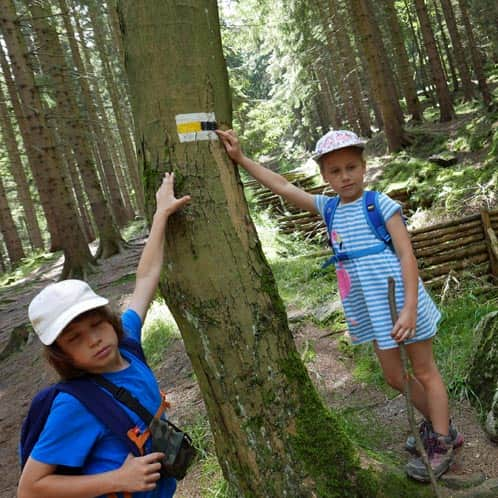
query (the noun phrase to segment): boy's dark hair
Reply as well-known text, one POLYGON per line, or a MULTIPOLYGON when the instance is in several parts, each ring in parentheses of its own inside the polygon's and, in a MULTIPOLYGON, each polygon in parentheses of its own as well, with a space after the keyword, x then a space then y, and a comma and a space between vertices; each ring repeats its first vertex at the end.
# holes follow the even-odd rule
MULTIPOLYGON (((62 380, 67 380, 83 376, 88 372, 76 367, 70 357, 55 343, 48 346, 44 346, 44 351, 45 357, 49 363, 56 371, 62 380)), ((120 343, 124 336, 124 332, 121 323, 120 316, 116 313, 108 306, 103 306, 84 312, 69 323, 73 323, 93 315, 98 315, 111 324, 115 331, 120 343)))

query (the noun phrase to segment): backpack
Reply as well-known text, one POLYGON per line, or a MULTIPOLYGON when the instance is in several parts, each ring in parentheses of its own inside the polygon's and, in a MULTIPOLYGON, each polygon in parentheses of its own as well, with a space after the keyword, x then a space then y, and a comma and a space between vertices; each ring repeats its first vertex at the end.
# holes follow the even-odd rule
MULTIPOLYGON (((60 392, 68 393, 77 399, 107 427, 128 446, 129 450, 136 456, 141 456, 142 450, 131 437, 137 427, 125 410, 110 396, 97 386, 91 377, 82 377, 53 384, 42 390, 34 397, 22 425, 19 448, 21 468, 23 468, 46 423, 53 401, 60 392)), ((141 345, 132 339, 126 338, 121 341, 120 346, 125 350, 130 352, 147 365, 141 345)), ((78 473, 78 469, 60 466, 56 472, 64 474, 71 474, 78 473)))
POLYGON ((364 214, 370 228, 375 235, 380 241, 380 243, 360 250, 352 251, 342 251, 334 254, 331 236, 334 216, 340 200, 339 196, 331 197, 326 203, 324 207, 324 216, 327 229, 329 244, 334 255, 322 264, 322 268, 325 268, 340 261, 380 253, 387 247, 394 251, 390 234, 386 229, 385 222, 378 200, 379 194, 377 191, 364 191, 362 198, 364 214))

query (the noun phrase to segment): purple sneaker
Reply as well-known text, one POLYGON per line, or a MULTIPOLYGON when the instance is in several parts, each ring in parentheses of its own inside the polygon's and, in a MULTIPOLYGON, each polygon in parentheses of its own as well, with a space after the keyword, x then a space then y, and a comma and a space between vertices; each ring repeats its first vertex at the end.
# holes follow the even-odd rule
MULTIPOLYGON (((434 475, 437 479, 447 471, 453 461, 453 441, 451 436, 445 436, 433 432, 427 441, 427 455, 434 475)), ((405 468, 407 475, 418 481, 425 482, 430 482, 430 476, 422 457, 418 457, 409 461, 405 468)))
MULTIPOLYGON (((424 419, 421 424, 419 428, 419 433, 423 444, 426 449, 427 447, 427 442, 433 430, 431 422, 424 419)), ((464 442, 464 438, 462 434, 453 426, 450 420, 449 431, 449 436, 451 437, 453 449, 456 449, 462 446, 464 442)), ((414 435, 410 435, 407 439, 405 445, 405 449, 410 453, 416 456, 419 456, 419 453, 416 447, 416 443, 414 435)))

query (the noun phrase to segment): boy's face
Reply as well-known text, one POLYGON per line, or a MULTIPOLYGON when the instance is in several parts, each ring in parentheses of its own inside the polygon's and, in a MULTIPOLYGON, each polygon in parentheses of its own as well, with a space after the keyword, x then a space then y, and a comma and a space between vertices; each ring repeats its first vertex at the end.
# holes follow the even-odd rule
POLYGON ((321 172, 323 178, 341 198, 341 201, 345 203, 352 202, 362 196, 364 185, 364 177, 366 166, 361 149, 354 147, 348 147, 328 153, 321 158, 321 172))
POLYGON ((70 323, 56 341, 59 346, 72 360, 75 366, 90 373, 101 373, 119 370, 124 367, 123 360, 119 352, 118 345, 118 338, 113 326, 98 312, 93 313, 85 313, 82 318, 77 318, 70 323))

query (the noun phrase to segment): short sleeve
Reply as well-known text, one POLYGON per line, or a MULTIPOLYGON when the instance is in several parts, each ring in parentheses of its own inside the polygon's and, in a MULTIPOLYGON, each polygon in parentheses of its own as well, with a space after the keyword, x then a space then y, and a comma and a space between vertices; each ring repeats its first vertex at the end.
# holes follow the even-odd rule
POLYGON ((51 465, 63 465, 73 467, 82 467, 91 451, 94 444, 106 431, 104 425, 75 398, 67 393, 59 393, 55 399, 43 430, 31 453, 31 457, 40 462, 51 465))
POLYGON ((141 341, 141 336, 142 322, 140 316, 134 310, 129 308, 122 314, 121 318, 121 322, 124 330, 127 336, 131 338, 140 343, 141 341))
POLYGON ((385 222, 386 222, 398 211, 402 216, 402 208, 399 203, 395 201, 385 194, 379 193, 378 199, 380 208, 385 222))
POLYGON ((319 195, 313 195, 316 209, 323 219, 325 219, 324 214, 325 207, 326 203, 330 200, 331 197, 324 195, 317 194, 319 195))

